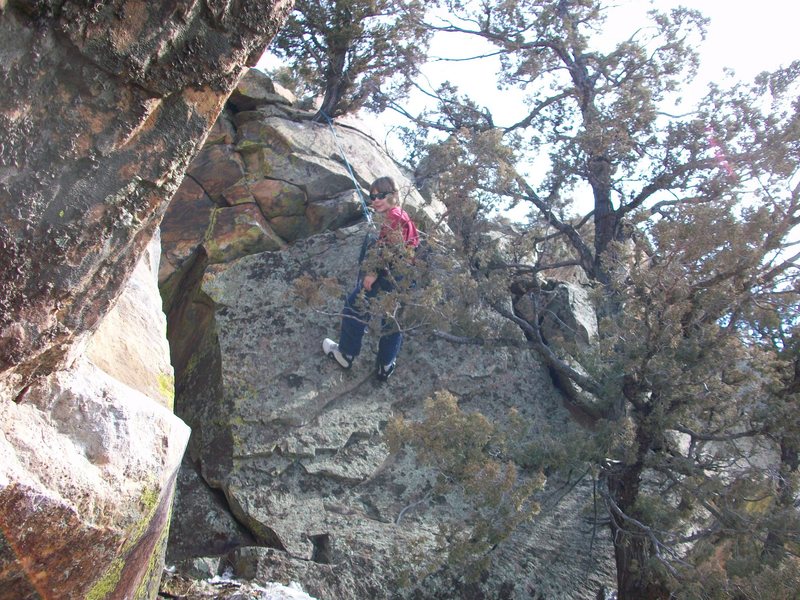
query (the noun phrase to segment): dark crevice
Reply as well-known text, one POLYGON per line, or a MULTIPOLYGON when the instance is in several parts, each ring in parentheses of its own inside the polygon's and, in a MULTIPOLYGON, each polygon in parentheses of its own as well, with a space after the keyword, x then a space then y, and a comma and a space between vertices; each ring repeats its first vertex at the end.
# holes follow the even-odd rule
POLYGON ((29 385, 24 386, 20 392, 17 395, 14 400, 15 404, 20 404, 24 399, 28 391, 30 390, 31 384, 27 384, 29 385))
POLYGON ((184 456, 176 486, 175 504, 170 529, 166 560, 171 563, 200 556, 222 556, 240 547, 257 545, 257 541, 248 529, 232 515, 225 497, 221 491, 210 486, 202 476, 199 467, 188 458, 184 456), (218 524, 222 523, 222 516, 230 522, 224 528, 218 527, 207 531, 202 524, 209 515, 213 515, 212 520, 218 524), (197 504, 204 504, 203 513, 185 518, 197 504))
POLYGON ((309 541, 313 544, 313 550, 311 560, 314 562, 321 564, 332 564, 332 544, 330 534, 320 534, 316 535, 308 536, 309 541))
MULTIPOLYGON (((233 468, 231 450, 233 442, 230 430, 221 416, 229 414, 233 410, 223 395, 221 358, 215 314, 219 308, 201 289, 202 281, 208 262, 204 251, 201 247, 196 254, 176 276, 176 281, 168 282, 176 291, 174 298, 165 304, 168 325, 167 332, 172 363, 175 370, 175 413, 193 429, 182 468, 194 470, 217 509, 225 512, 236 525, 237 532, 226 539, 213 539, 214 532, 192 531, 193 537, 207 538, 211 555, 221 544, 227 552, 239 546, 254 545, 286 551, 277 534, 264 524, 248 519, 225 492, 209 481, 224 481, 233 468)), ((179 498, 175 519, 180 522, 184 512, 192 510, 192 501, 187 498, 186 506, 179 498)), ((191 514, 186 514, 188 520, 181 526, 192 527, 191 514)))
POLYGON ((198 179, 192 175, 188 171, 184 174, 184 178, 190 179, 192 181, 197 185, 214 205, 218 208, 218 204, 213 199, 211 195, 208 191, 198 179))

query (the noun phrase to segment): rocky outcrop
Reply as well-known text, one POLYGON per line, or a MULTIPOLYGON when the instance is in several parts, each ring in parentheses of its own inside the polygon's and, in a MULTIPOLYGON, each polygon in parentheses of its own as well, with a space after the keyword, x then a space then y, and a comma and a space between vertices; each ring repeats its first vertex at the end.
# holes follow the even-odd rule
POLYGON ((160 237, 157 231, 147 250, 140 260, 120 298, 92 336, 87 347, 86 354, 89 360, 111 376, 169 409, 173 410, 174 394, 174 372, 170 363, 169 348, 166 336, 166 318, 161 309, 161 300, 157 290, 157 275, 160 253, 160 237))
MULTIPOLYGON (((190 456, 207 485, 223 492, 235 520, 251 532, 256 543, 242 547, 227 558, 240 576, 283 581, 297 580, 313 595, 321 599, 390 598, 405 595, 422 598, 467 596, 444 594, 459 582, 458 570, 439 572, 447 554, 435 538, 439 525, 457 522, 466 529, 471 526, 463 500, 433 492, 436 476, 403 457, 390 456, 381 433, 394 413, 418 417, 424 400, 443 389, 457 396, 465 410, 478 410, 501 422, 514 409, 536 430, 559 436, 573 428, 547 373, 530 353, 454 346, 424 334, 407 337, 396 378, 383 386, 374 379, 372 337, 361 360, 346 373, 321 354, 320 341, 326 335, 336 336, 340 297, 334 297, 325 311, 304 310, 295 305, 290 291, 297 277, 337 277, 343 289, 351 284, 363 231, 359 226, 298 241, 285 251, 261 253, 207 269, 198 296, 211 314, 207 331, 178 379, 180 415, 193 427, 190 456), (438 573, 423 577, 434 564, 438 573), (425 557, 417 565, 411 557, 425 557)), ((470 598, 493 598, 502 587, 510 598, 529 598, 532 590, 549 592, 541 597, 589 598, 608 574, 609 563, 589 565, 590 578, 583 578, 587 565, 575 560, 587 552, 592 533, 580 524, 592 483, 585 481, 572 492, 571 507, 525 526, 492 553, 494 567, 486 582, 470 584, 470 598)), ((177 502, 175 517, 184 531, 207 531, 208 511, 177 502)), ((174 552, 171 559, 187 558, 174 552)))
POLYGON ((27 390, 24 403, 1 403, 0 450, 0 529, 3 535, 3 562, 1 598, 18 600, 41 598, 154 598, 160 579, 176 472, 188 437, 188 428, 172 413, 136 391, 111 378, 88 361, 80 360, 70 369, 41 379, 27 390))
MULTIPOLYGON (((369 337, 363 355, 351 371, 343 371, 321 354, 321 338, 337 335, 343 293, 354 283, 358 253, 366 230, 341 151, 343 147, 361 187, 383 173, 396 177, 421 227, 429 232, 443 210, 434 200, 422 200, 402 171, 365 135, 337 126, 335 139, 327 125, 314 124, 275 95, 255 72, 231 99, 197 163, 192 166, 164 220, 162 290, 169 313, 170 342, 176 374, 176 411, 194 429, 178 490, 168 558, 186 572, 197 571, 196 556, 215 555, 239 577, 298 583, 319 600, 377 598, 593 598, 600 585, 614 581, 608 541, 584 525, 585 511, 590 510, 591 481, 551 482, 540 497, 544 511, 487 554, 491 567, 481 580, 471 581, 460 562, 450 563, 441 525, 465 532, 476 526, 468 498, 456 491, 440 491, 436 472, 419 466, 408 453, 389 454, 384 434, 387 423, 395 414, 417 420, 426 399, 443 390, 456 396, 463 411, 479 411, 502 423, 512 411, 531 424, 530 436, 565 436, 576 430, 548 373, 530 351, 453 345, 423 329, 406 338, 396 377, 384 386, 376 382, 373 369, 375 336, 369 337), (221 214, 241 206, 252 207, 282 242, 279 248, 260 251, 247 244, 225 256, 218 253, 214 225, 221 214), (322 289, 331 278, 337 283, 324 308, 315 310, 299 305, 294 293, 300 279, 322 289), (289 233, 277 226, 281 218, 294 218, 300 225, 289 233), (557 511, 551 504, 568 489, 557 511)), ((518 474, 522 482, 539 476, 534 470, 518 474)))
POLYGON ((172 375, 155 277, 158 254, 144 255, 167 204, 245 66, 260 54, 289 9, 290 1, 225 3, 186 1, 159 3, 124 0, 88 4, 71 0, 42 1, 12 0, 0 3, 0 323, 0 599, 154 598, 160 580, 175 479, 190 430, 172 412, 172 375))
MULTIPOLYGON (((530 323, 537 323, 544 342, 556 351, 560 359, 577 371, 585 374, 585 370, 580 361, 582 356, 589 352, 597 341, 598 333, 597 315, 591 300, 590 287, 569 280, 575 271, 564 270, 565 280, 552 279, 530 285, 532 291, 521 281, 515 288, 514 309, 519 316, 530 323)), ((583 422, 591 423, 603 418, 603 403, 595 396, 580 388, 572 380, 553 369, 552 374, 560 389, 573 407, 575 416, 583 422)))
POLYGON ((68 363, 73 341, 95 328, 115 300, 162 217, 164 209, 247 62, 258 57, 292 3, 280 0, 266 4, 250 0, 235 4, 186 1, 163 3, 118 0, 88 6, 72 0, 37 2, 18 0, 0 3, 0 132, 0 372, 2 396, 12 398, 38 374, 45 375, 68 363))
POLYGON ((378 176, 388 175, 407 183, 402 190, 405 209, 424 221, 433 222, 445 211, 440 203, 423 199, 407 179, 399 166, 381 151, 376 141, 354 128, 310 122, 308 114, 293 108, 268 77, 252 68, 241 80, 212 130, 205 145, 191 165, 162 222, 163 256, 160 273, 166 307, 172 304, 172 294, 191 263, 200 253, 209 264, 224 263, 249 254, 285 248, 287 244, 321 232, 354 223, 362 216, 362 208, 352 177, 363 190, 378 176))
POLYGON ((598 331, 597 316, 586 286, 568 282, 549 280, 536 287, 536 297, 529 293, 520 294, 515 303, 515 309, 521 317, 531 322, 539 322, 542 334, 548 342, 556 342, 559 347, 572 346, 585 350, 597 341, 598 331))
POLYGON ((165 317, 158 311, 156 277, 159 249, 156 238, 140 261, 118 304, 89 342, 89 349, 68 368, 38 379, 26 388, 18 402, 0 401, 0 530, 2 534, 0 584, 0 598, 18 600, 32 598, 152 598, 157 591, 165 549, 175 479, 189 435, 189 428, 171 412, 172 371, 165 339, 165 317))

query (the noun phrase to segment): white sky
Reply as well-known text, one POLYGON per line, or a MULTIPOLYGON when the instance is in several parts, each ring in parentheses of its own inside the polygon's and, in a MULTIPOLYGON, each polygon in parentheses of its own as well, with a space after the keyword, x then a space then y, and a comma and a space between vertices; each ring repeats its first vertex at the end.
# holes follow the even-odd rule
MULTIPOLYGON (((762 71, 788 65, 792 60, 800 59, 800 36, 797 31, 800 26, 800 4, 791 0, 687 0, 680 2, 673 0, 653 0, 653 6, 662 11, 681 4, 688 7, 697 9, 710 19, 706 41, 700 47, 702 62, 698 79, 708 81, 721 76, 725 67, 734 69, 738 79, 749 80, 762 71)), ((644 15, 650 3, 639 0, 619 0, 618 14, 644 15)), ((609 26, 624 25, 627 18, 609 19, 609 26)), ((618 35, 623 36, 626 30, 623 26, 618 35)))
MULTIPOLYGON (((699 73, 685 97, 687 101, 701 96, 708 82, 722 80, 725 68, 734 69, 736 80, 750 80, 760 72, 788 65, 792 60, 800 59, 800 4, 790 0, 627 0, 617 0, 615 8, 610 10, 605 28, 609 49, 616 43, 628 37, 646 21, 646 13, 652 6, 663 11, 680 4, 698 9, 709 19, 706 40, 700 45, 701 64, 699 73)), ((509 114, 516 102, 509 102, 515 93, 505 91, 501 93, 496 90, 493 75, 497 63, 492 58, 477 62, 438 62, 427 66, 423 71, 434 88, 445 80, 449 80, 468 92, 477 102, 491 107, 499 125, 509 124, 525 114, 523 106, 517 106, 518 114, 509 114), (499 120, 502 114, 507 114, 507 119, 499 120), (493 109, 499 104, 502 110, 493 109)), ((454 57, 475 55, 480 52, 474 40, 468 39, 463 47, 459 47, 453 36, 444 35, 432 45, 430 56, 454 57)))
MULTIPOLYGON (((651 6, 663 11, 681 4, 699 10, 710 19, 707 37, 700 47, 701 68, 693 87, 697 96, 701 95, 707 82, 721 79, 725 68, 733 69, 738 80, 749 80, 762 71, 787 65, 793 60, 800 58, 800 3, 793 0, 667 0, 617 0, 609 15, 605 28, 610 42, 617 42, 627 37, 645 21, 646 12, 651 6)), ((434 88, 447 78, 466 90, 481 103, 494 106, 501 98, 501 94, 496 90, 490 60, 482 66, 474 63, 436 63, 423 69, 434 88)), ((457 47, 452 36, 444 36, 441 42, 433 45, 431 55, 454 57, 474 54, 474 40, 466 47, 457 47)), ((380 140, 382 125, 375 131, 376 124, 372 118, 366 117, 370 127, 380 140)), ((381 120, 389 127, 395 119, 385 115, 381 120)), ((258 66, 265 66, 270 63, 265 54, 258 66)))
MULTIPOLYGON (((646 13, 652 6, 662 11, 678 5, 699 9, 709 20, 706 39, 699 47, 701 62, 698 78, 683 93, 687 108, 702 96, 708 82, 723 80, 725 68, 735 71, 735 79, 747 81, 764 70, 773 70, 800 58, 800 3, 792 0, 651 0, 617 0, 609 13, 605 28, 609 46, 628 37, 646 22, 646 13)), ((427 65, 423 71, 433 89, 445 80, 452 81, 482 105, 490 107, 498 125, 509 125, 526 114, 524 105, 518 101, 519 95, 512 91, 499 92, 496 88, 494 74, 498 64, 491 59, 476 63, 440 62, 427 65)), ((368 131, 380 142, 389 144, 391 153, 398 159, 403 159, 403 151, 387 132, 394 126, 407 123, 398 115, 389 111, 380 116, 365 114, 356 116, 357 125, 368 131)), ((429 55, 448 57, 470 56, 479 53, 474 39, 469 37, 461 48, 452 35, 443 35, 439 40, 435 40, 429 55)), ((422 105, 418 102, 405 102, 411 113, 419 112, 422 105)), ((266 55, 257 66, 271 64, 266 55)))

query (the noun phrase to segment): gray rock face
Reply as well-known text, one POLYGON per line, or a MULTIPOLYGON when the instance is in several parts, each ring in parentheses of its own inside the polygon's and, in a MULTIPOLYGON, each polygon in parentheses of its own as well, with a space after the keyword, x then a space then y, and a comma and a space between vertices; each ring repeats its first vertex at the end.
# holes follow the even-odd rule
POLYGON ((552 285, 553 289, 548 296, 550 300, 545 308, 544 321, 542 325, 543 334, 549 339, 557 339, 562 341, 562 346, 567 341, 571 341, 583 347, 587 347, 597 340, 598 333, 597 316, 586 288, 577 284, 566 282, 557 282, 552 285))
POLYGON ((0 599, 150 599, 156 595, 161 574, 175 479, 190 430, 172 413, 172 375, 154 270, 159 255, 144 256, 169 200, 247 63, 260 54, 290 9, 289 1, 200 2, 181 0, 166 3, 119 0, 105 2, 1 0, 0 9, 0 331, 0 599))
MULTIPOLYGON (((486 581, 466 585, 457 567, 446 568, 445 548, 436 537, 440 525, 457 523, 467 531, 473 525, 463 497, 453 493, 434 494, 436 474, 417 465, 408 455, 390 456, 382 434, 389 419, 397 413, 418 419, 425 399, 442 390, 455 394, 464 410, 476 410, 502 421, 513 408, 536 428, 565 433, 573 427, 549 376, 529 352, 456 346, 422 333, 406 337, 396 376, 383 386, 374 377, 375 334, 365 340, 365 351, 350 371, 343 371, 320 352, 322 337, 337 337, 341 297, 333 297, 323 312, 297 307, 291 289, 298 277, 337 278, 343 292, 353 284, 363 226, 303 239, 281 252, 266 252, 208 268, 195 299, 214 315, 178 379, 177 410, 194 430, 189 452, 206 483, 223 492, 232 512, 258 542, 228 557, 241 576, 300 581, 306 590, 322 600, 406 597, 429 598, 496 598, 501 588, 508 598, 555 597, 592 598, 599 582, 611 580, 608 560, 590 564, 575 559, 587 552, 592 533, 580 524, 592 486, 587 481, 570 491, 567 511, 552 512, 525 526, 491 553, 493 567, 486 581)), ((181 529, 201 531, 208 512, 190 508, 179 499, 174 514, 181 529)), ((594 551, 608 543, 600 534, 594 551)))
MULTIPOLYGON (((452 345, 422 328, 406 337, 395 377, 383 386, 374 376, 377 333, 369 332, 361 358, 346 372, 321 353, 322 338, 337 338, 343 297, 355 282, 359 250, 366 231, 358 198, 343 157, 349 159, 358 186, 365 189, 374 178, 389 174, 399 184, 405 207, 425 231, 438 221, 444 209, 434 198, 422 199, 405 174, 369 137, 349 127, 316 124, 277 93, 264 75, 252 70, 241 82, 165 216, 160 281, 169 315, 171 355, 176 371, 176 412, 194 429, 177 493, 168 557, 188 573, 197 572, 199 556, 222 556, 220 568, 231 567, 237 577, 299 583, 319 600, 406 598, 593 598, 600 584, 614 582, 607 536, 593 535, 582 519, 590 507, 591 481, 551 482, 539 498, 546 510, 487 553, 489 569, 481 581, 472 581, 466 561, 449 561, 456 543, 447 541, 446 529, 468 536, 478 526, 471 498, 454 486, 442 487, 441 474, 417 463, 409 451, 390 455, 384 434, 393 416, 420 420, 425 400, 442 391, 454 395, 463 411, 479 411, 496 422, 507 423, 513 410, 530 426, 530 435, 568 435, 576 430, 549 375, 529 351, 452 345), (298 282, 307 278, 328 300, 319 310, 301 306, 294 294, 298 282), (276 245, 260 253, 247 227, 230 216, 244 209, 276 245), (593 538, 596 561, 576 559, 587 554, 593 538), (556 509, 552 506, 565 489, 569 491, 556 509)), ((499 238, 493 253, 514 253, 499 238)), ((539 475, 523 469, 518 476, 523 483, 539 475)))
POLYGON ((292 93, 274 82, 267 75, 256 69, 251 69, 242 78, 229 99, 229 103, 238 111, 249 111, 263 106, 274 105, 284 105, 288 107, 295 103, 296 99, 292 93))
MULTIPOLYGON (((532 323, 540 319, 543 338, 555 348, 571 348, 572 355, 564 351, 560 358, 579 372, 584 372, 584 368, 576 357, 596 343, 598 332, 597 315, 592 304, 588 288, 577 283, 568 281, 548 280, 542 286, 538 302, 529 292, 516 299, 515 308, 522 317, 532 323), (535 301, 542 304, 537 311, 535 301)), ((599 400, 594 396, 576 386, 569 378, 554 374, 563 393, 582 407, 586 417, 596 419, 602 416, 599 400)))

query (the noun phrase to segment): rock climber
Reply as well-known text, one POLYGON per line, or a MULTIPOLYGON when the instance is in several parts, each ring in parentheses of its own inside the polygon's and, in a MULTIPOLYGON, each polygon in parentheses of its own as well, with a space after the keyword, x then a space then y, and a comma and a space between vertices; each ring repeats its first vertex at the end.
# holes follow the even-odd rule
MULTIPOLYGON (((362 339, 370 317, 370 305, 375 298, 397 289, 399 284, 409 285, 407 267, 413 264, 413 253, 419 244, 419 235, 415 225, 407 213, 398 206, 399 193, 393 178, 384 176, 375 180, 370 187, 369 197, 372 210, 382 217, 382 223, 376 240, 362 249, 359 274, 355 288, 347 297, 344 305, 338 344, 329 338, 324 339, 322 345, 324 353, 345 369, 349 369, 361 351, 362 339)), ((386 381, 395 370, 397 357, 402 344, 403 334, 395 319, 383 315, 381 325, 381 335, 378 346, 377 365, 377 376, 380 381, 386 381)))

